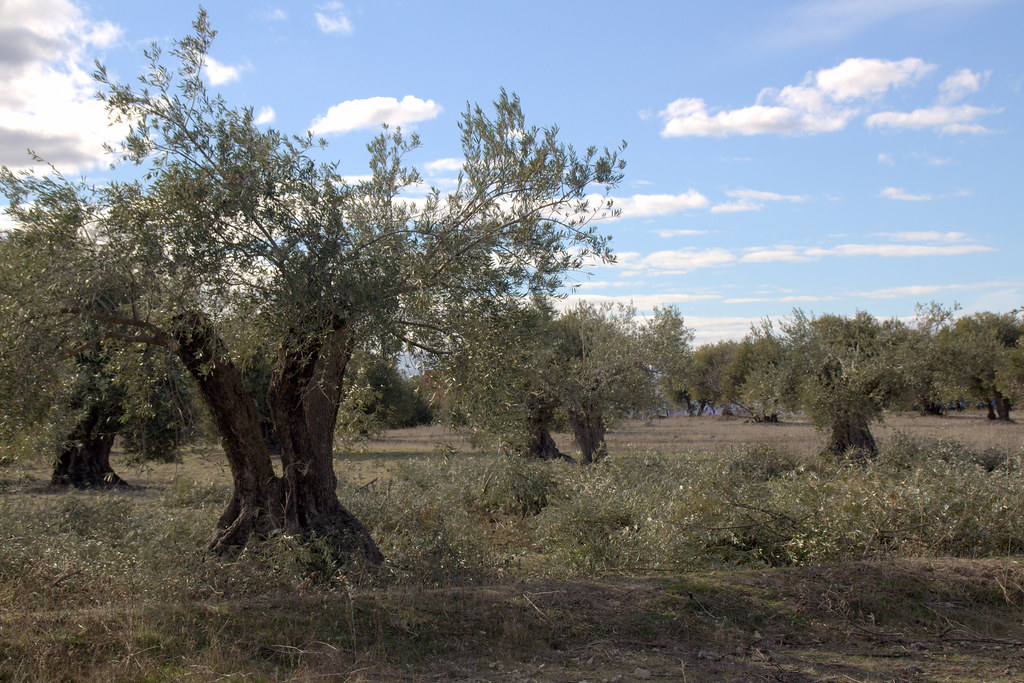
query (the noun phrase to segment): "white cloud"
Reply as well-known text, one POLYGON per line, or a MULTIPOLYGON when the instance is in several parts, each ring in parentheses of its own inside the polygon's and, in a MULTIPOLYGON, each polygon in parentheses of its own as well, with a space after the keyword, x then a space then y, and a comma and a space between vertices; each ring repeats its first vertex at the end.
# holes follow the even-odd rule
POLYGON ((633 272, 655 271, 664 274, 683 274, 699 269, 723 266, 735 262, 736 258, 729 250, 722 248, 694 249, 686 249, 657 251, 645 256, 632 252, 627 252, 619 255, 619 265, 624 271, 633 272))
POLYGON ((741 304, 770 302, 775 303, 811 303, 834 300, 837 297, 831 296, 799 295, 789 295, 791 296, 771 297, 737 297, 724 299, 722 303, 731 304, 741 304))
POLYGON ((622 209, 622 217, 641 217, 658 216, 691 210, 706 208, 711 203, 707 198, 695 190, 691 189, 687 192, 675 195, 667 194, 638 194, 622 198, 613 198, 613 208, 622 209))
POLYGON ((669 104, 659 115, 665 122, 662 137, 751 135, 766 134, 814 134, 842 130, 859 111, 851 105, 850 100, 878 97, 893 88, 915 82, 935 67, 917 58, 908 58, 898 61, 862 58, 850 58, 835 67, 808 74, 800 85, 791 85, 780 89, 766 88, 761 91, 754 106, 711 113, 702 98, 680 98, 669 104))
POLYGON ((978 91, 983 83, 988 79, 990 73, 981 74, 973 73, 969 69, 963 68, 946 78, 939 86, 940 93, 939 102, 945 104, 950 104, 978 91))
POLYGON ((837 101, 878 96, 893 88, 915 82, 934 69, 935 65, 929 64, 918 58, 908 58, 898 61, 861 58, 850 58, 836 67, 819 71, 814 79, 817 87, 837 101))
POLYGON ((431 173, 435 173, 456 172, 462 169, 464 160, 460 158, 443 158, 424 164, 422 168, 431 173))
POLYGON ((890 166, 895 166, 895 162, 892 157, 888 154, 884 153, 880 153, 877 158, 878 163, 890 166))
POLYGON ((918 231, 904 231, 906 232, 888 233, 876 233, 877 235, 887 237, 894 241, 931 242, 962 242, 968 240, 968 234, 960 232, 918 231))
POLYGON ((241 74, 241 67, 226 65, 216 60, 210 56, 206 57, 205 72, 210 83, 215 86, 225 84, 239 79, 241 74))
POLYGON ((785 202, 798 203, 806 200, 806 196, 792 195, 783 195, 778 193, 743 189, 739 189, 725 192, 727 196, 733 197, 736 201, 716 205, 711 208, 711 213, 731 213, 747 211, 757 211, 764 208, 764 202, 785 202))
POLYGON ((702 136, 724 137, 732 135, 743 135, 748 136, 770 133, 784 134, 828 132, 843 129, 850 116, 840 111, 831 115, 799 110, 791 107, 756 105, 740 109, 709 114, 705 102, 698 98, 681 98, 671 103, 659 114, 665 122, 661 135, 665 137, 702 136))
POLYGON ((0 2, 0 78, 4 84, 0 91, 0 163, 14 169, 28 168, 33 163, 25 151, 30 148, 65 172, 79 171, 99 163, 106 157, 101 143, 116 141, 124 132, 123 127, 109 127, 104 105, 94 98, 95 85, 90 76, 93 54, 85 55, 112 46, 120 39, 121 29, 112 23, 89 21, 78 8, 65 0, 36 0, 32 2, 0 2))
POLYGON ((258 112, 255 118, 255 124, 262 125, 270 123, 274 121, 276 117, 276 112, 271 106, 263 106, 258 112))
POLYGON ((739 200, 734 202, 728 202, 715 205, 710 209, 711 213, 734 213, 750 211, 757 211, 763 208, 763 205, 749 200, 739 200))
MULTIPOLYGON (((742 263, 763 263, 784 262, 795 263, 817 260, 826 257, 858 257, 873 256, 887 258, 899 258, 953 256, 995 251, 993 248, 976 244, 960 243, 954 236, 960 233, 945 233, 946 238, 938 237, 932 240, 933 233, 918 233, 919 242, 933 242, 929 244, 842 244, 831 247, 804 247, 788 245, 749 248, 739 260, 742 263)), ((912 236, 916 233, 896 233, 893 235, 904 235, 907 239, 895 241, 912 241, 912 236)))
POLYGON ((987 128, 975 122, 978 117, 1000 112, 1000 109, 988 109, 967 105, 951 106, 938 105, 928 108, 920 108, 908 113, 891 111, 877 113, 869 116, 866 121, 868 126, 874 128, 882 127, 917 130, 931 128, 950 134, 968 133, 975 134, 989 132, 987 128))
POLYGON ((805 201, 808 197, 799 195, 784 195, 778 193, 745 189, 738 189, 725 192, 729 196, 743 200, 744 199, 754 201, 782 201, 796 203, 805 201))
MULTIPOLYGON (((716 342, 729 339, 740 340, 750 332, 752 326, 759 323, 760 319, 756 318, 729 316, 711 317, 685 316, 685 325, 694 330, 695 334, 693 343, 698 346, 703 344, 716 342)), ((774 321, 778 322, 777 316, 774 321)))
POLYGON ((633 305, 640 311, 651 311, 655 306, 662 307, 670 305, 684 305, 690 303, 720 299, 719 294, 663 293, 646 294, 607 295, 589 294, 571 294, 562 299, 555 300, 556 307, 562 310, 570 308, 580 302, 588 302, 594 304, 616 304, 633 305))
POLYGON ((880 196, 890 199, 902 201, 913 201, 917 202, 924 201, 929 201, 935 198, 931 195, 923 194, 910 194, 901 188, 891 187, 886 187, 881 191, 880 196))
POLYGON ((323 11, 314 13, 317 23, 320 30, 325 33, 339 33, 345 35, 351 35, 354 31, 354 27, 344 10, 344 5, 339 2, 329 2, 317 8, 323 11))
POLYGON ((261 15, 261 18, 268 21, 281 21, 287 19, 287 12, 283 9, 274 7, 267 10, 261 15))
POLYGON ((877 256, 889 258, 896 257, 955 256, 994 251, 993 248, 980 245, 967 244, 943 246, 939 245, 905 244, 844 244, 829 248, 810 248, 804 251, 809 256, 816 258, 826 256, 877 256))
POLYGON ((813 259, 809 258, 803 249, 798 247, 780 246, 772 248, 765 248, 757 247, 748 249, 746 254, 739 259, 744 263, 763 263, 784 262, 795 263, 808 261, 813 259))
POLYGON ((1022 283, 998 282, 984 282, 986 283, 962 284, 924 285, 915 285, 887 288, 853 293, 853 296, 868 298, 895 298, 912 296, 917 297, 931 296, 946 291, 973 290, 986 290, 1010 287, 1020 287, 1022 283))
POLYGON ((312 123, 310 129, 316 135, 348 132, 359 129, 376 127, 384 124, 398 126, 436 118, 441 112, 443 108, 432 100, 423 100, 408 94, 400 101, 392 97, 377 97, 346 101, 330 107, 326 114, 315 119, 312 123))
MULTIPOLYGON (((808 74, 801 84, 761 90, 754 105, 731 110, 711 111, 702 98, 681 98, 672 102, 659 114, 664 122, 662 137, 723 137, 735 135, 786 134, 816 134, 843 130, 854 117, 862 115, 874 102, 893 89, 914 84, 936 67, 918 58, 906 58, 898 61, 864 58, 850 58, 835 67, 808 74)), ((979 89, 988 76, 962 68, 942 81, 939 100, 935 106, 917 109, 912 112, 883 111, 867 116, 866 124, 873 128, 923 129, 933 128, 945 133, 982 133, 988 130, 976 121, 981 117, 1001 110, 954 103, 979 89)), ((748 203, 740 202, 723 206, 722 211, 752 210, 748 203)), ((879 163, 891 163, 891 156, 879 155, 879 163)))
POLYGON ((656 233, 659 237, 666 239, 670 239, 674 237, 691 236, 696 236, 705 234, 709 231, 704 230, 684 229, 674 229, 672 230, 661 230, 656 233))

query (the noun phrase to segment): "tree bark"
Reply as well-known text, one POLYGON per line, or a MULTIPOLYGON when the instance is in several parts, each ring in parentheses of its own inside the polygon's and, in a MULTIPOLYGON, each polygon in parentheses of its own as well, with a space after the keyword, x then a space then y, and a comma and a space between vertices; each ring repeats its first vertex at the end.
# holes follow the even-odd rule
POLYGON ((208 548, 221 555, 243 548, 251 538, 261 539, 277 529, 298 535, 326 538, 339 559, 378 564, 384 559, 363 525, 338 502, 333 464, 333 433, 341 391, 340 384, 349 355, 332 346, 327 355, 321 354, 321 343, 308 341, 292 330, 282 342, 272 375, 268 399, 274 431, 281 444, 283 477, 276 476, 263 436, 257 411, 243 384, 242 377, 213 327, 199 313, 179 317, 174 328, 175 348, 196 382, 218 429, 232 473, 234 488, 232 498, 220 519, 208 548))
POLYGON ((574 433, 575 439, 581 451, 581 463, 585 465, 591 464, 606 454, 606 445, 605 441, 606 427, 600 410, 592 404, 588 404, 579 409, 573 409, 568 412, 569 423, 574 433))
POLYGON ((526 457, 545 460, 555 460, 562 459, 572 462, 576 462, 571 457, 562 453, 558 448, 550 432, 550 427, 554 417, 555 406, 535 395, 531 395, 527 400, 527 406, 528 416, 527 421, 529 437, 525 453, 526 457))
POLYGON ((827 450, 837 457, 849 457, 855 460, 876 457, 878 452, 875 440, 869 429, 869 421, 861 415, 840 415, 832 423, 829 442, 827 450))
POLYGON ((222 341, 212 326, 198 312, 177 317, 172 331, 176 351, 194 380, 219 432, 232 475, 233 483, 232 497, 217 523, 208 547, 213 553, 224 554, 233 552, 245 546, 251 537, 262 538, 282 527, 281 484, 275 474, 262 434, 256 408, 244 387, 241 373, 233 363, 222 341))
POLYGON ((268 402, 275 432, 280 440, 284 495, 284 523, 289 532, 326 538, 339 556, 376 565, 384 559, 365 526, 340 503, 336 495, 337 480, 333 467, 333 442, 344 373, 352 349, 348 331, 343 324, 327 335, 309 334, 297 329, 289 330, 281 344, 272 374, 268 402))
POLYGON ((120 406, 114 408, 102 403, 90 407, 79 421, 67 444, 63 446, 54 465, 51 482, 55 486, 73 486, 77 488, 103 488, 126 487, 127 483, 113 471, 109 461, 111 449, 119 426, 120 406))
MULTIPOLYGON (((1003 421, 1010 421, 1010 411, 1012 404, 1009 398, 1005 397, 1001 393, 996 391, 994 400, 990 405, 994 404, 995 412, 994 418, 1003 421)), ((989 419, 993 419, 991 415, 989 419)))

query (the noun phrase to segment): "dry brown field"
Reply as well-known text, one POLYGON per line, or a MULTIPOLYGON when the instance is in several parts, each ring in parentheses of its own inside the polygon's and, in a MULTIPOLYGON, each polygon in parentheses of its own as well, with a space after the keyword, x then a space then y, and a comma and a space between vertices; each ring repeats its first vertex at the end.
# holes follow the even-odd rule
MULTIPOLYGON (((1014 555, 995 557, 874 557, 823 565, 719 567, 705 571, 604 570, 558 578, 521 571, 435 584, 413 578, 317 583, 285 553, 272 550, 227 562, 203 556, 201 539, 214 520, 230 479, 220 450, 209 446, 191 448, 179 463, 128 465, 119 454, 113 466, 138 489, 118 493, 53 491, 46 486, 47 472, 42 463, 19 462, 0 471, 0 681, 218 681, 697 681, 901 681, 1024 681, 1024 558, 1014 555)), ((754 424, 739 418, 706 417, 624 421, 609 434, 610 452, 709 461, 732 449, 765 444, 812 459, 823 440, 803 418, 793 415, 780 424, 754 424)), ((383 492, 376 500, 390 502, 390 482, 405 464, 437 461, 439 444, 453 457, 484 461, 494 456, 473 448, 452 430, 434 426, 388 432, 339 457, 338 472, 356 489, 383 492)), ((882 445, 899 435, 965 443, 975 450, 1019 451, 1024 442, 1024 424, 992 424, 978 411, 938 418, 904 414, 891 416, 874 431, 882 445)), ((525 535, 527 521, 511 518, 493 522, 492 535, 525 535)), ((421 506, 410 510, 409 525, 443 512, 421 506)), ((560 448, 573 451, 569 437, 558 434, 560 448)))

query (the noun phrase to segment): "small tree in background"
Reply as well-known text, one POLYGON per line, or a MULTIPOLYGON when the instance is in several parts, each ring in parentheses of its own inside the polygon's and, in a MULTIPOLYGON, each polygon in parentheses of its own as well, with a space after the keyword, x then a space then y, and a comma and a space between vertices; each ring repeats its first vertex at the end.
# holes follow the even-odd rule
POLYGON ((899 327, 893 320, 882 323, 862 311, 853 316, 825 315, 811 318, 798 309, 791 318, 781 323, 778 341, 785 350, 786 361, 777 366, 782 385, 796 386, 800 404, 818 429, 827 435, 826 450, 837 456, 857 458, 876 456, 878 450, 869 426, 881 418, 885 407, 899 398, 905 387, 897 357, 899 327))
POLYGON ((1008 381, 1013 375, 1015 351, 1024 332, 1024 320, 1018 311, 1006 313, 979 312, 961 317, 941 331, 937 339, 937 345, 951 360, 947 381, 966 399, 987 403, 989 419, 1009 421, 1012 404, 1008 391, 1012 391, 1012 383, 1008 381))
POLYGON ((636 312, 634 307, 605 305, 598 307, 582 303, 562 313, 554 326, 556 338, 556 361, 561 369, 558 390, 569 426, 580 449, 582 464, 590 464, 606 453, 605 436, 610 423, 630 413, 639 414, 649 413, 656 405, 653 359, 648 338, 636 322, 636 312))
POLYGON ((734 341, 727 340, 714 343, 703 344, 694 351, 688 372, 685 393, 691 415, 702 415, 708 407, 720 406, 733 403, 735 397, 727 392, 728 385, 726 373, 732 359, 737 350, 738 344, 734 341))
POLYGON ((796 384, 796 375, 789 366, 790 359, 780 337, 776 335, 770 321, 766 320, 753 328, 736 347, 723 371, 723 392, 725 399, 741 407, 755 422, 772 423, 778 422, 783 411, 799 409, 798 391, 796 384))
POLYGON ((684 318, 676 306, 654 307, 653 316, 646 320, 642 331, 650 357, 650 362, 655 374, 659 401, 659 409, 667 410, 671 405, 688 411, 691 407, 688 391, 688 384, 695 354, 692 345, 694 331, 686 327, 684 318))
POLYGON ((580 450, 582 464, 589 464, 606 454, 605 437, 609 426, 627 414, 651 414, 659 404, 655 385, 657 364, 671 362, 671 348, 685 357, 689 335, 676 309, 660 309, 648 326, 638 323, 633 307, 580 304, 557 315, 545 302, 533 302, 480 322, 474 333, 447 364, 448 390, 454 398, 455 413, 478 437, 483 435, 514 451, 532 457, 547 459, 563 458, 550 433, 561 425, 569 428, 580 450))

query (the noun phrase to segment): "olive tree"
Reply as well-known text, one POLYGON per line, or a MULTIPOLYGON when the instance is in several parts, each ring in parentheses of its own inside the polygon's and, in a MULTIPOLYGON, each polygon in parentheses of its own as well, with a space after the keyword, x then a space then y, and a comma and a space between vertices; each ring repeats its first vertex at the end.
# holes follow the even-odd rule
POLYGON ((995 313, 986 311, 960 317, 938 335, 937 345, 953 360, 946 378, 964 398, 987 403, 989 420, 1010 421, 1012 383, 1007 380, 1013 376, 1013 364, 1014 352, 1024 331, 1024 319, 1019 312, 995 313))
POLYGON ((610 424, 628 414, 651 414, 658 405, 656 386, 657 368, 671 361, 672 350, 685 357, 689 335, 676 309, 659 309, 647 326, 639 323, 634 307, 579 303, 557 315, 547 302, 535 301, 509 310, 499 316, 480 321, 475 338, 453 357, 445 370, 450 382, 447 388, 454 397, 454 415, 474 433, 527 456, 548 459, 565 459, 550 433, 561 426, 571 432, 580 451, 581 464, 591 464, 606 453, 605 437, 610 424))
POLYGON ((723 392, 726 400, 742 408, 757 423, 778 423, 782 412, 799 409, 797 378, 790 366, 790 358, 780 338, 774 334, 774 328, 770 321, 766 320, 755 326, 736 347, 723 371, 723 392))
POLYGON ((729 405, 734 403, 733 398, 727 391, 728 384, 726 370, 737 350, 738 344, 730 339, 717 342, 703 344, 694 350, 691 363, 688 369, 684 397, 691 415, 703 415, 706 409, 718 405, 729 405))
POLYGON ((101 66, 95 75, 112 120, 123 122, 131 130, 113 153, 124 172, 100 183, 4 170, 0 180, 14 225, 11 238, 22 244, 21 287, 1 293, 22 323, 19 345, 65 355, 97 339, 165 347, 179 357, 208 409, 230 466, 234 492, 217 524, 209 549, 223 553, 277 530, 325 539, 341 556, 376 564, 382 556, 366 529, 337 499, 332 444, 348 361, 361 340, 372 334, 411 348, 443 350, 460 324, 505 300, 556 290, 566 273, 592 258, 610 258, 607 241, 589 220, 607 205, 587 202, 599 185, 606 191, 620 180, 623 166, 616 151, 576 151, 559 140, 557 129, 528 126, 517 97, 502 92, 490 115, 480 106, 467 106, 460 124, 464 163, 455 189, 443 195, 435 189, 420 203, 404 199, 402 193, 421 179, 404 161, 419 141, 387 129, 368 144, 370 178, 357 183, 346 182, 335 163, 320 163, 312 135, 290 136, 256 125, 251 109, 235 108, 206 90, 202 76, 214 34, 201 11, 190 35, 174 43, 171 67, 156 46, 149 50, 150 66, 135 85, 115 82, 101 66), (247 393, 239 366, 254 337, 270 342, 274 353, 266 404, 282 457, 279 471, 269 457, 254 402, 247 393))
POLYGON ((631 306, 598 306, 582 303, 562 313, 556 323, 556 356, 561 372, 559 391, 569 427, 581 452, 581 464, 589 464, 606 454, 605 436, 610 422, 629 414, 648 414, 656 406, 655 376, 648 332, 637 324, 635 309, 631 306))
POLYGON ((827 435, 826 450, 837 456, 871 457, 877 454, 877 447, 869 426, 881 418, 885 407, 900 398, 905 387, 901 369, 895 361, 900 342, 901 327, 894 321, 881 322, 863 311, 852 316, 824 315, 815 318, 796 309, 792 317, 782 322, 777 336, 768 329, 762 333, 774 335, 785 351, 785 358, 775 366, 779 377, 777 384, 794 386, 799 402, 817 428, 827 435))

